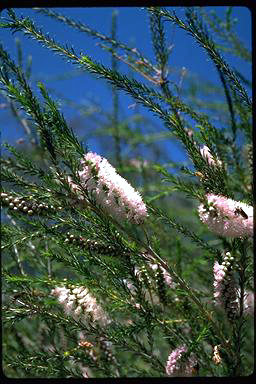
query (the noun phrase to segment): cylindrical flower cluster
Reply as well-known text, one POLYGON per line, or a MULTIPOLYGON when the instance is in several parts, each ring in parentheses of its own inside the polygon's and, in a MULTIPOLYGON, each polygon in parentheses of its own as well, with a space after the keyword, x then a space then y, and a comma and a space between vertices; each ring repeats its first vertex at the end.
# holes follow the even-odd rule
POLYGON ((224 293, 223 297, 224 301, 224 307, 227 314, 228 319, 231 321, 237 318, 239 313, 238 289, 238 288, 233 274, 232 272, 227 274, 225 279, 224 280, 224 293))
POLYGON ((185 361, 181 361, 182 355, 187 352, 187 347, 184 345, 177 348, 171 352, 168 358, 166 365, 166 372, 168 376, 180 376, 184 377, 189 376, 193 376, 193 371, 195 364, 196 366, 196 361, 195 357, 191 356, 185 361))
POLYGON ((175 285, 172 279, 172 278, 168 272, 160 265, 156 264, 149 264, 149 265, 152 269, 152 270, 156 271, 160 270, 163 275, 163 278, 167 286, 168 286, 174 289, 175 285))
MULTIPOLYGON (((89 151, 81 162, 83 168, 79 173, 81 184, 95 199, 97 204, 106 212, 119 221, 126 220, 137 224, 141 224, 147 216, 147 209, 139 193, 123 178, 118 174, 116 172, 115 168, 104 158, 96 154, 89 151)), ((72 189, 75 193, 76 189, 75 185, 70 179, 69 181, 72 189)))
POLYGON ((1 192, 0 197, 0 199, 1 205, 6 206, 16 212, 18 212, 29 215, 29 216, 37 214, 44 214, 48 212, 52 212, 58 210, 62 210, 63 208, 61 206, 57 207, 52 206, 54 205, 49 205, 45 203, 35 201, 31 195, 29 198, 25 198, 21 196, 19 197, 8 192, 1 192))
POLYGON ((210 152, 209 148, 205 145, 204 145, 200 150, 201 155, 206 159, 209 164, 209 165, 216 166, 216 165, 221 166, 222 164, 222 163, 219 159, 215 160, 210 152))
POLYGON ((213 351, 212 362, 213 360, 214 364, 218 365, 221 364, 222 360, 221 355, 220 357, 219 345, 215 345, 213 351))
POLYGON ((215 233, 222 236, 233 237, 240 237, 253 236, 253 207, 241 202, 238 202, 221 195, 207 194, 208 205, 200 204, 198 208, 199 216, 201 220, 204 224, 208 225, 209 229, 215 233))
POLYGON ((67 243, 76 245, 82 248, 90 250, 91 252, 100 253, 98 254, 117 255, 121 253, 120 248, 104 244, 104 243, 96 241, 96 240, 87 239, 82 237, 71 234, 68 231, 66 239, 65 238, 64 243, 67 243))
POLYGON ((244 302, 244 310, 246 314, 254 315, 254 303, 255 299, 254 296, 254 292, 250 291, 246 291, 245 293, 244 302))
POLYGON ((246 150, 247 148, 247 157, 249 166, 253 173, 253 170, 253 146, 252 144, 248 144, 246 150))
POLYGON ((100 337, 99 342, 101 351, 104 353, 107 360, 110 363, 116 364, 117 362, 112 350, 113 349, 112 344, 111 342, 103 338, 105 337, 100 337))
POLYGON ((239 311, 238 292, 238 286, 237 286, 229 259, 233 257, 227 251, 224 261, 221 265, 215 260, 214 267, 214 293, 215 303, 222 306, 224 308, 228 318, 231 321, 237 317, 239 311))
MULTIPOLYGON (((145 295, 145 299, 148 300, 153 301, 154 304, 159 304, 159 300, 164 304, 166 304, 166 285, 171 288, 175 288, 175 284, 172 279, 169 273, 161 266, 157 264, 148 263, 147 266, 145 265, 138 267, 136 266, 134 269, 134 274, 142 284, 143 282, 143 287, 145 295), (158 295, 151 294, 157 289, 158 295), (154 274, 152 277, 152 273, 147 267, 148 265, 154 274)), ((129 280, 123 278, 123 281, 133 297, 132 301, 133 303, 136 296, 137 291, 133 283, 129 280)), ((136 308, 140 308, 140 305, 138 303, 134 303, 136 308)))
POLYGON ((214 296, 216 304, 221 304, 221 300, 223 292, 223 283, 225 275, 224 267, 216 261, 215 261, 213 270, 214 274, 214 296))
POLYGON ((74 286, 66 287, 57 287, 51 291, 51 294, 57 298, 59 302, 64 306, 64 310, 66 314, 71 315, 75 320, 79 320, 86 323, 91 320, 99 323, 104 326, 111 322, 107 315, 99 304, 97 304, 96 300, 89 292, 87 288, 82 286, 78 287, 74 286))

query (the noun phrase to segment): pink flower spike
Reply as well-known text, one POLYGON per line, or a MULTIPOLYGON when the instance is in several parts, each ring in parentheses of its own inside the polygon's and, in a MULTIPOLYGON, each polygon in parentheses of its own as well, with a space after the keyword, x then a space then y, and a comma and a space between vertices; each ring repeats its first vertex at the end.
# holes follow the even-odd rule
POLYGON ((233 200, 221 195, 208 194, 207 197, 209 207, 207 207, 203 204, 199 204, 198 210, 200 219, 204 224, 208 225, 209 229, 215 233, 222 236, 233 237, 240 237, 253 236, 253 207, 241 202, 233 200))
POLYGON ((225 272, 222 266, 216 261, 215 260, 214 267, 214 297, 216 301, 216 303, 220 304, 222 303, 223 287, 223 281, 225 276, 225 272))
POLYGON ((215 161, 211 153, 210 152, 209 148, 205 145, 200 149, 200 152, 202 156, 203 157, 207 160, 209 164, 214 166, 218 165, 221 166, 222 164, 222 162, 221 161, 217 159, 217 161, 215 161))
MULTIPOLYGON (((126 220, 140 225, 148 215, 146 206, 143 201, 139 193, 123 178, 118 174, 116 172, 115 168, 104 158, 96 154, 97 153, 88 152, 81 161, 83 168, 79 173, 82 187, 89 192, 91 196, 95 198, 96 203, 107 213, 119 221, 126 220)), ((71 187, 74 192, 78 192, 78 188, 69 180, 71 187)))
POLYGON ((92 296, 86 287, 82 286, 78 287, 72 286, 67 287, 56 287, 51 291, 51 295, 55 296, 59 302, 63 307, 65 313, 71 316, 76 320, 80 320, 86 324, 91 318, 93 322, 98 322, 101 326, 105 326, 111 322, 111 321, 100 305, 96 301, 95 297, 92 296))
POLYGON ((183 362, 179 361, 181 358, 183 354, 187 352, 187 347, 184 345, 177 348, 171 352, 168 358, 166 365, 166 372, 168 376, 193 376, 193 367, 194 367, 196 363, 196 359, 192 356, 189 357, 187 361, 183 362))

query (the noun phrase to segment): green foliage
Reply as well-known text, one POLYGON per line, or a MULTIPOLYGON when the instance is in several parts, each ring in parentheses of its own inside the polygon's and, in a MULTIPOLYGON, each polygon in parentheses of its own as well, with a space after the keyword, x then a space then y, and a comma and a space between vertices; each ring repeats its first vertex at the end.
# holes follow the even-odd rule
MULTIPOLYGON (((186 344, 188 351, 183 358, 185 363, 191 352, 198 364, 192 376, 237 376, 251 374, 253 363, 251 340, 253 336, 252 315, 246 311, 245 298, 253 289, 252 243, 250 238, 230 238, 213 234, 199 219, 197 209, 199 204, 206 203, 206 193, 221 195, 253 205, 252 188, 252 153, 251 100, 245 88, 251 84, 240 72, 231 68, 220 52, 228 52, 249 62, 250 53, 237 36, 231 7, 227 8, 224 20, 202 8, 186 8, 185 21, 172 12, 160 7, 148 7, 148 13, 154 58, 146 58, 144 54, 117 39, 117 13, 112 14, 111 37, 47 8, 34 10, 100 41, 100 47, 111 55, 112 60, 110 68, 83 53, 77 54, 71 47, 62 45, 40 30, 30 18, 19 18, 12 9, 5 11, 7 16, 1 18, 0 27, 25 34, 80 69, 106 81, 112 86, 113 112, 101 112, 97 128, 85 131, 85 137, 96 137, 120 174, 139 190, 147 206, 148 216, 143 224, 132 224, 124 220, 120 222, 106 212, 80 180, 81 160, 89 149, 80 142, 75 128, 71 129, 49 89, 40 80, 34 88, 31 81, 31 57, 24 58, 20 40, 16 40, 17 64, 0 44, 0 69, 1 95, 29 139, 29 144, 20 149, 4 143, 6 154, 1 158, 1 204, 3 208, 2 242, 3 337, 4 369, 6 376, 18 378, 129 377, 166 377, 166 360, 173 349, 186 344), (220 86, 201 82, 200 89, 191 74, 181 96, 179 85, 169 81, 169 59, 168 36, 165 29, 166 22, 177 26, 189 34, 207 53, 215 65, 220 78, 220 86), (237 283, 239 312, 235 317, 215 304, 213 296, 213 266, 215 261, 222 263, 227 252, 233 256, 232 272, 237 283), (119 112, 119 91, 125 92, 139 104, 156 115, 167 131, 153 130, 151 122, 137 112, 130 118, 121 119, 119 112), (179 163, 165 151, 165 143, 179 142, 187 160, 179 163), (74 315, 74 306, 81 307, 81 286, 92 310, 85 309, 84 316, 74 315), (119 71, 120 60, 145 80, 141 81, 119 71), (58 301, 56 287, 69 290, 73 308, 67 298, 58 301), (216 128, 210 109, 226 129, 216 128), (210 158, 202 154, 202 146, 208 146, 210 158), (221 44, 215 42, 215 34, 222 40, 221 44), (216 363, 217 350, 220 354, 220 361, 216 363)), ((85 110, 85 122, 89 121, 91 113, 85 110)))

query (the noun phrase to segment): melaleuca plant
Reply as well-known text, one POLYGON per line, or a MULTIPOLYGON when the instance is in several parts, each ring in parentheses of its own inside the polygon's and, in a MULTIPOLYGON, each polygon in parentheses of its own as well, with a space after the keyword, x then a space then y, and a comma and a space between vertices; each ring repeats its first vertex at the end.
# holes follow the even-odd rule
POLYGON ((9 55, 7 47, 0 45, 1 75, 1 97, 25 132, 28 144, 22 147, 3 143, 4 150, 1 161, 2 259, 3 368, 5 376, 19 378, 129 377, 208 376, 241 376, 251 374, 253 367, 253 282, 252 253, 253 221, 252 168, 252 102, 248 93, 251 83, 242 73, 231 67, 224 57, 226 51, 247 61, 251 60, 251 54, 237 36, 231 7, 227 8, 224 19, 203 8, 186 8, 182 19, 175 11, 151 6, 143 11, 148 19, 154 57, 148 58, 135 47, 119 41, 117 37, 116 16, 114 11, 110 36, 50 9, 34 9, 40 13, 72 28, 82 35, 98 39, 100 47, 112 56, 110 68, 84 53, 78 53, 68 45, 62 45, 37 27, 31 18, 19 18, 12 9, 3 11, 0 26, 12 32, 19 32, 34 40, 80 69, 112 85, 113 111, 100 114, 106 118, 87 134, 98 139, 105 151, 98 153, 81 142, 75 129, 67 122, 55 97, 41 80, 35 87, 31 81, 31 57, 23 64, 21 43, 17 39, 18 61, 9 55), (219 76, 219 86, 200 81, 200 91, 194 92, 198 80, 181 68, 179 82, 171 81, 169 57, 172 53, 165 29, 169 23, 184 31, 206 52, 219 76), (123 121, 119 115, 119 92, 125 91, 137 104, 156 115, 165 131, 153 131, 151 122, 138 113, 123 121), (172 161, 164 149, 170 139, 181 143, 186 161, 172 161), (137 75, 124 75, 119 68, 121 62, 137 75), (181 93, 180 83, 187 83, 181 93))

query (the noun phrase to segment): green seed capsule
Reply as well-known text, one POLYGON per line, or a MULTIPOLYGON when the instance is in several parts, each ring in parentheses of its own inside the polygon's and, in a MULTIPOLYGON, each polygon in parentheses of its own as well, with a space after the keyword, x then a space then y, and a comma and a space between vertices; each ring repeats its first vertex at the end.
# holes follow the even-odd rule
POLYGON ((29 211, 27 212, 29 215, 33 215, 33 210, 29 209, 31 210, 27 210, 29 211))

